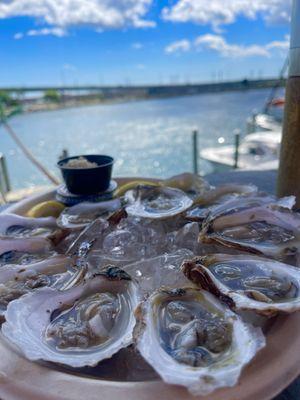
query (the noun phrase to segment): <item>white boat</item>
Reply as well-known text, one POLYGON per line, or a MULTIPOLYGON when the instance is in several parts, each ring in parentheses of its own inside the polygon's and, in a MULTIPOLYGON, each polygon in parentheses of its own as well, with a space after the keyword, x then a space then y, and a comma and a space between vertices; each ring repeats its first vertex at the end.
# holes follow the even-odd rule
POLYGON ((259 113, 254 115, 250 118, 247 120, 248 132, 267 131, 277 131, 281 129, 282 124, 282 120, 279 118, 277 118, 273 115, 263 113, 259 113))
MULTIPOLYGON (((244 138, 240 144, 238 154, 238 163, 237 168, 249 170, 254 169, 278 169, 279 155, 281 139, 281 130, 275 130, 273 131, 263 131, 249 134, 244 138)), ((236 150, 234 145, 224 145, 226 146, 221 146, 203 149, 200 153, 201 158, 211 163, 215 172, 225 171, 234 168, 235 160, 235 152, 236 150)))
POLYGON ((275 98, 271 100, 265 108, 264 112, 254 114, 249 118, 247 120, 247 133, 253 133, 259 131, 276 131, 280 130, 282 125, 283 119, 283 113, 285 101, 284 98, 275 98))

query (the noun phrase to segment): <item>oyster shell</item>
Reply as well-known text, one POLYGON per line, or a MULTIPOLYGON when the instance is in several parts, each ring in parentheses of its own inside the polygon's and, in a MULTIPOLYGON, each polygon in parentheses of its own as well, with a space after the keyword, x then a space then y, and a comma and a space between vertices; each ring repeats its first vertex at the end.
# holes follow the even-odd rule
POLYGON ((121 203, 120 199, 116 199, 108 201, 94 203, 90 202, 83 202, 63 210, 58 219, 57 222, 58 225, 63 228, 74 229, 81 229, 85 227, 94 220, 99 217, 103 217, 108 215, 112 212, 117 210, 121 208, 121 203))
POLYGON ((139 185, 135 189, 127 191, 125 195, 125 201, 127 202, 126 211, 129 215, 145 218, 158 219, 174 216, 188 209, 193 203, 192 199, 189 197, 181 190, 168 187, 139 185))
POLYGON ((218 204, 225 201, 225 200, 236 196, 253 194, 257 193, 257 187, 253 185, 248 185, 234 184, 226 184, 220 185, 205 192, 198 197, 194 200, 194 204, 201 205, 209 205, 218 204))
POLYGON ((218 388, 235 385, 243 368, 265 344, 265 340, 260 328, 255 328, 246 324, 236 315, 220 303, 218 299, 211 294, 207 292, 189 288, 173 290, 162 288, 150 296, 136 311, 137 323, 134 334, 137 348, 146 360, 167 383, 186 386, 193 395, 206 395, 218 388))
POLYGON ((132 333, 135 322, 133 311, 138 304, 137 286, 125 272, 117 268, 111 267, 104 272, 94 275, 83 281, 78 285, 63 291, 51 288, 43 288, 10 303, 5 314, 6 321, 3 325, 2 330, 3 334, 7 340, 19 348, 29 360, 44 360, 64 364, 73 367, 94 366, 103 359, 109 358, 120 349, 129 345, 132 341, 132 333))
POLYGON ((56 219, 52 217, 40 218, 31 218, 9 213, 0 214, 0 236, 19 238, 27 237, 42 236, 46 237, 50 234, 57 228, 56 219))
POLYGON ((208 191, 212 189, 208 182, 198 175, 191 173, 183 173, 178 175, 173 176, 162 181, 162 185, 168 187, 179 189, 187 193, 193 197, 198 197, 208 191))
POLYGON ((269 204, 261 206, 249 208, 235 212, 231 210, 207 219, 199 236, 200 240, 205 243, 218 243, 225 246, 260 255, 264 255, 280 259, 293 255, 297 255, 300 247, 300 217, 298 213, 292 211, 287 208, 272 204, 269 204))
POLYGON ((51 242, 47 239, 38 237, 36 238, 19 238, 15 239, 2 237, 0 240, 0 266, 7 264, 26 264, 46 258, 49 253, 51 249, 51 242))
POLYGON ((194 199, 194 207, 186 212, 186 218, 191 221, 201 222, 207 217, 210 212, 220 205, 222 206, 227 204, 228 202, 241 199, 248 196, 251 197, 257 195, 257 190, 256 186, 250 185, 224 184, 206 191, 201 194, 201 195, 194 199))
POLYGON ((42 261, 26 265, 5 265, 0 270, 0 315, 2 316, 8 305, 11 301, 16 299, 27 293, 42 287, 59 287, 63 285, 63 283, 69 280, 71 276, 71 272, 67 272, 71 264, 71 259, 63 255, 56 255, 42 261))
POLYGON ((211 292, 217 296, 231 307, 238 310, 253 310, 262 315, 271 317, 279 312, 291 313, 300 309, 300 270, 292 266, 264 258, 248 255, 237 255, 215 254, 202 257, 196 257, 189 261, 185 261, 182 266, 182 270, 186 277, 200 287, 211 292))

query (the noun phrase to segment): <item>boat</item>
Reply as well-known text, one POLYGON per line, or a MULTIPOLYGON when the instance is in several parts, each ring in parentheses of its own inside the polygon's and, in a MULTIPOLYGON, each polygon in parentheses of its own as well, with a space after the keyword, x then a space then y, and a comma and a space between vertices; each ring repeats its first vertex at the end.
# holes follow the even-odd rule
POLYGON ((284 98, 280 97, 277 97, 268 101, 263 111, 259 113, 255 113, 247 119, 247 133, 251 133, 259 131, 277 131, 281 129, 283 120, 283 110, 285 102, 284 98))
POLYGON ((236 145, 228 145, 203 149, 200 153, 201 158, 211 163, 215 172, 223 172, 231 169, 235 167, 246 170, 257 169, 263 170, 272 169, 277 169, 278 167, 281 138, 281 129, 276 130, 262 131, 249 134, 245 136, 238 148, 238 159, 237 166, 235 166, 236 145))
POLYGON ((282 119, 279 115, 275 115, 267 113, 258 113, 256 114, 255 114, 247 120, 247 132, 250 133, 262 131, 277 131, 281 129, 282 125, 282 119))

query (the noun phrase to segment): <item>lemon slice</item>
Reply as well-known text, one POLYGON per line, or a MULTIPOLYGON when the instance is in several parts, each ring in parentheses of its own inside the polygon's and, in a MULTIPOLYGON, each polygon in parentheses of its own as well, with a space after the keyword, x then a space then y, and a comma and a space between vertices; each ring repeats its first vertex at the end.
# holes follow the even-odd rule
POLYGON ((150 181, 144 180, 140 179, 142 180, 136 180, 128 182, 118 187, 114 193, 114 197, 120 197, 124 195, 127 191, 133 189, 139 185, 156 186, 161 186, 161 182, 159 181, 150 181))
POLYGON ((65 207, 62 203, 52 200, 48 201, 46 201, 38 204, 34 206, 27 212, 27 216, 30 217, 34 218, 47 217, 51 216, 57 218, 64 209, 65 207))

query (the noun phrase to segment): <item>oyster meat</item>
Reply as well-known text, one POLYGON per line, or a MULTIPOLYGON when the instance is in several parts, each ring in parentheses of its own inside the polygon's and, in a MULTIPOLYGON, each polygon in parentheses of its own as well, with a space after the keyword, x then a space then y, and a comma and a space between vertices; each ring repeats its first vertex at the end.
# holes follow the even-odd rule
POLYGON ((10 303, 5 314, 6 321, 1 328, 6 339, 18 347, 29 360, 45 360, 67 365, 73 367, 94 366, 103 359, 109 358, 123 347, 127 347, 132 341, 132 333, 135 323, 133 311, 138 303, 138 297, 137 286, 125 272, 115 267, 110 267, 104 272, 93 275, 83 280, 80 284, 63 291, 52 288, 43 288, 10 303))
POLYGON ((221 215, 235 213, 244 210, 265 205, 275 205, 286 208, 291 210, 295 203, 295 196, 290 196, 279 199, 279 200, 272 196, 268 195, 264 193, 255 193, 253 194, 236 196, 232 196, 224 201, 206 208, 196 207, 192 209, 187 212, 187 218, 190 220, 198 221, 202 222, 206 217, 211 220, 221 215))
POLYGON ((121 208, 121 203, 120 199, 115 199, 113 200, 94 203, 90 202, 83 202, 68 208, 64 209, 58 218, 57 223, 61 228, 76 229, 81 229, 85 227, 97 218, 107 216, 111 213, 121 208))
POLYGON ((191 221, 202 222, 214 208, 216 208, 221 205, 222 206, 226 206, 227 203, 236 200, 236 201, 243 200, 244 197, 251 197, 257 195, 257 187, 250 185, 224 184, 206 191, 201 194, 201 195, 194 199, 194 207, 186 212, 186 218, 191 221))
POLYGON ((48 256, 51 249, 51 242, 45 238, 40 237, 32 238, 18 238, 14 239, 5 237, 0 238, 0 266, 7 264, 26 264, 46 258, 48 256))
POLYGON ((14 300, 29 292, 42 287, 61 287, 66 282, 70 280, 72 272, 70 271, 71 259, 63 255, 56 255, 46 259, 35 263, 24 265, 5 265, 0 270, 0 315, 2 316, 10 301, 14 300))
POLYGON ((208 219, 205 223, 199 237, 203 243, 218 243, 222 245, 251 253, 269 256, 274 258, 283 259, 288 256, 297 255, 300 247, 300 217, 298 213, 292 211, 287 208, 272 204, 261 206, 248 208, 248 209, 235 212, 230 211, 208 219))
POLYGON ((291 313, 300 310, 300 270, 289 265, 265 258, 248 255, 238 255, 214 254, 201 257, 196 257, 189 261, 185 261, 182 266, 182 271, 192 282, 200 287, 213 293, 230 306, 235 309, 242 310, 253 310, 265 316, 273 316, 279 312, 291 313))
POLYGON ((136 217, 156 219, 172 217, 188 209, 193 203, 192 199, 189 197, 181 190, 168 187, 139 185, 135 189, 127 191, 125 195, 125 200, 127 203, 126 210, 129 215, 138 216, 136 217))
POLYGON ((9 213, 0 214, 0 236, 12 237, 17 238, 29 237, 40 236, 47 237, 57 228, 56 219, 52 217, 40 218, 31 218, 9 213))
POLYGON ((150 296, 136 311, 137 323, 134 334, 137 348, 145 359, 167 383, 186 386, 193 395, 207 395, 217 388, 235 385, 243 368, 265 344, 265 340, 260 328, 255 328, 245 323, 236 315, 220 303, 218 299, 208 292, 190 288, 174 289, 161 288, 150 296))

